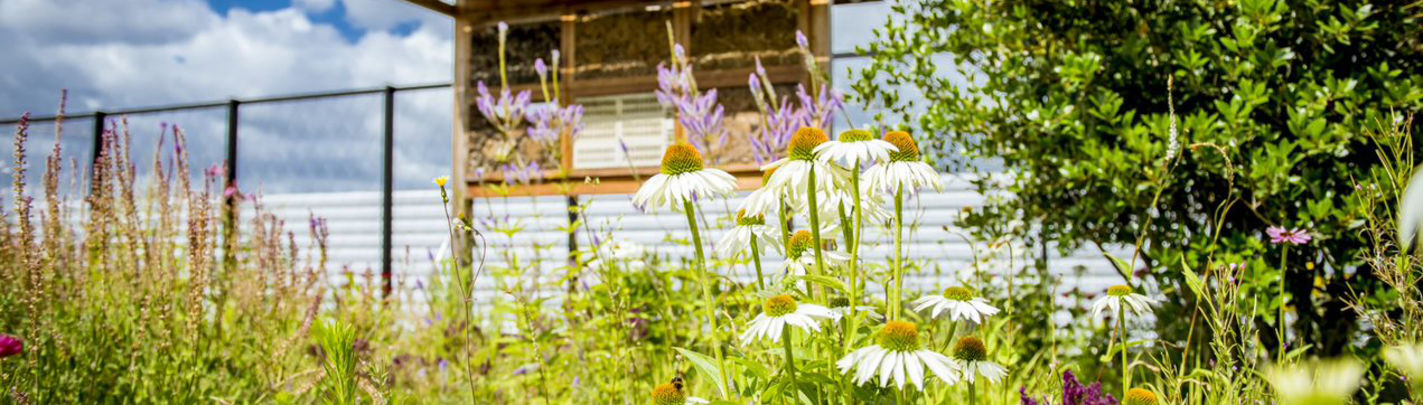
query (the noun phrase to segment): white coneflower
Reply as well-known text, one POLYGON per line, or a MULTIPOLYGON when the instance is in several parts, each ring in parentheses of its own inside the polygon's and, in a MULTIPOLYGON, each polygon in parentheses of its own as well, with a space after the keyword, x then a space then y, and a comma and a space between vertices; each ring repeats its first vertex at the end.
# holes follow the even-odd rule
POLYGON ((1359 387, 1365 368, 1353 359, 1338 359, 1326 361, 1314 361, 1283 367, 1275 366, 1265 370, 1265 377, 1274 389, 1279 405, 1340 405, 1350 403, 1352 395, 1359 387))
POLYGON ((838 140, 834 140, 823 143, 815 148, 814 152, 818 159, 824 162, 838 162, 843 168, 850 169, 865 168, 878 161, 890 161, 890 154, 898 151, 894 144, 875 138, 874 134, 866 130, 855 129, 841 133, 838 140))
POLYGON ((1158 405, 1160 402, 1157 396, 1154 392, 1140 388, 1133 388, 1127 392, 1121 404, 1124 405, 1158 405))
POLYGON ((1139 315, 1151 312, 1150 305, 1155 303, 1154 299, 1145 296, 1134 292, 1130 286, 1122 285, 1109 287, 1106 295, 1094 302, 1093 307, 1093 316, 1096 317, 1106 310, 1113 314, 1117 313, 1121 308, 1124 308, 1134 315, 1139 315))
POLYGON ((672 382, 659 385, 652 390, 650 402, 655 405, 674 405, 697 404, 707 404, 710 402, 701 398, 687 396, 683 389, 683 380, 679 377, 675 377, 672 382))
POLYGON ((932 295, 921 297, 913 303, 917 312, 932 308, 931 317, 936 318, 943 314, 947 314, 951 321, 967 321, 976 324, 980 324, 988 317, 997 314, 999 310, 991 305, 984 298, 976 297, 973 291, 967 288, 955 286, 944 289, 943 295, 932 295))
POLYGON ((983 341, 975 337, 967 336, 960 339, 953 349, 954 359, 958 361, 959 368, 962 373, 962 379, 972 384, 977 376, 981 376, 990 382, 995 383, 1002 379, 1006 374, 1006 369, 997 363, 987 360, 987 348, 983 341))
MULTIPOLYGON (((810 269, 816 265, 814 247, 814 239, 810 231, 800 230, 793 234, 786 249, 786 271, 788 275, 808 275, 810 269)), ((824 256, 827 266, 836 266, 846 262, 850 259, 842 253, 837 251, 832 247, 822 246, 820 250, 824 256)), ((830 245, 834 240, 822 240, 823 244, 830 245)))
POLYGON ((725 171, 712 168, 705 168, 701 154, 691 145, 684 143, 677 143, 667 149, 662 160, 661 172, 644 182, 633 199, 633 204, 642 210, 649 206, 671 209, 679 211, 683 209, 683 204, 696 198, 726 195, 732 193, 736 187, 736 179, 725 171))
POLYGON ((763 171, 762 178, 762 187, 755 189, 742 200, 738 209, 751 216, 759 216, 770 218, 778 215, 785 200, 785 193, 780 189, 769 187, 770 179, 776 171, 774 168, 763 171))
POLYGON ((936 190, 942 190, 942 180, 932 166, 924 162, 917 144, 907 132, 895 131, 886 134, 883 139, 897 148, 896 152, 891 153, 889 159, 883 163, 870 167, 866 174, 869 182, 870 187, 893 194, 897 193, 902 190, 906 193, 911 193, 926 186, 932 187, 936 190))
POLYGON ((903 388, 907 382, 922 390, 925 376, 924 369, 927 368, 942 381, 948 384, 955 384, 960 378, 959 365, 952 359, 939 353, 922 348, 917 327, 914 323, 902 321, 889 321, 876 336, 876 344, 856 350, 838 361, 837 366, 840 372, 848 375, 853 369, 855 384, 862 385, 878 374, 880 387, 887 387, 892 378, 898 388, 903 388))
POLYGON ((765 171, 774 170, 764 187, 777 190, 779 195, 785 197, 791 206, 805 208, 808 186, 814 171, 815 189, 821 192, 838 188, 844 183, 844 171, 838 167, 817 159, 816 148, 828 141, 827 135, 820 129, 806 126, 795 133, 788 145, 787 156, 763 167, 765 171))
POLYGON ((717 245, 717 251, 719 255, 730 258, 749 251, 753 237, 756 242, 760 252, 764 253, 771 249, 779 252, 781 248, 779 241, 780 236, 776 228, 766 224, 762 216, 749 216, 744 210, 737 213, 736 224, 722 236, 717 245))
MULTIPOLYGON (((830 309, 839 318, 844 318, 850 316, 852 309, 849 304, 850 300, 843 297, 832 298, 830 309)), ((857 312, 865 315, 870 319, 877 322, 883 321, 884 315, 878 312, 876 307, 867 305, 858 305, 853 308, 853 312, 857 312)))
POLYGON ((811 304, 799 304, 790 295, 778 295, 767 300, 763 307, 763 311, 747 325, 746 331, 740 337, 743 345, 748 345, 758 340, 767 339, 773 342, 779 342, 787 325, 796 327, 807 332, 821 332, 820 321, 827 319, 834 320, 838 317, 829 309, 823 306, 811 304))

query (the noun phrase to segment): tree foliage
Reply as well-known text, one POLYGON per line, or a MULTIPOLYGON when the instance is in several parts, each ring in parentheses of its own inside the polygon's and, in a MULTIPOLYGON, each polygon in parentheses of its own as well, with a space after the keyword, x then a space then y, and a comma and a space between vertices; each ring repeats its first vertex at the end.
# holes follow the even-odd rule
MULTIPOLYGON (((1282 267, 1297 339, 1321 354, 1343 351, 1358 323, 1343 298, 1373 292, 1374 280, 1359 258, 1367 247, 1363 218, 1371 213, 1354 198, 1356 187, 1391 186, 1366 184, 1380 164, 1368 131, 1397 125, 1423 108, 1423 2, 1305 0, 1171 1, 997 1, 919 0, 896 5, 892 22, 876 30, 878 41, 860 50, 874 58, 871 67, 859 72, 855 86, 863 101, 889 110, 883 121, 897 121, 931 136, 942 163, 984 172, 965 161, 1000 161, 1006 176, 980 178, 980 191, 1007 190, 1014 198, 994 200, 964 220, 972 229, 991 229, 1018 218, 1036 224, 1038 236, 1065 251, 1141 245, 1134 269, 1144 276, 1134 281, 1154 286, 1169 298, 1158 324, 1164 338, 1184 339, 1191 311, 1174 311, 1190 302, 1181 269, 1246 264, 1241 291, 1260 297, 1257 321, 1265 332, 1275 330, 1282 267), (1264 233, 1269 226, 1306 229, 1315 238, 1310 244, 1289 249, 1270 244, 1264 233), (903 97, 905 87, 923 94, 923 101, 903 97), (1179 130, 1172 136, 1173 111, 1179 130)), ((1259 338, 1274 348, 1273 335, 1259 338)))

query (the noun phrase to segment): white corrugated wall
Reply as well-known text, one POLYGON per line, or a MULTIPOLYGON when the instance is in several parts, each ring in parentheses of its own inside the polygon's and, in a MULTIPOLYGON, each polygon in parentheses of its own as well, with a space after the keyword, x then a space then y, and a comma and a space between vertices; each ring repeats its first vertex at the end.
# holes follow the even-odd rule
MULTIPOLYGON (((490 271, 507 264, 504 257, 517 257, 525 266, 537 256, 543 260, 540 272, 546 277, 556 277, 565 265, 568 251, 568 202, 564 196, 479 199, 474 202, 476 223, 489 243, 486 275, 478 283, 480 300, 497 297, 490 271), (504 232, 519 229, 512 237, 504 232)), ((910 222, 918 225, 906 235, 906 255, 926 269, 906 278, 907 289, 937 289, 949 285, 955 272, 970 271, 974 250, 951 225, 963 208, 979 206, 984 200, 963 177, 946 175, 942 192, 927 191, 907 201, 904 208, 910 222)), ((330 229, 329 247, 331 270, 346 268, 359 272, 380 267, 380 194, 376 192, 265 195, 265 207, 286 220, 288 228, 303 236, 309 213, 326 218, 330 229)), ((581 202, 588 205, 584 215, 588 229, 579 232, 577 239, 581 247, 591 244, 589 229, 600 235, 610 232, 621 242, 633 242, 672 260, 691 254, 688 244, 668 242, 690 238, 683 214, 672 212, 641 212, 633 207, 627 195, 582 196, 581 202)), ((438 192, 433 189, 426 191, 400 191, 395 194, 394 217, 395 276, 409 287, 434 274, 433 257, 448 254, 443 251, 448 232, 438 192)), ((1103 290, 1121 279, 1098 252, 1082 252, 1064 257, 1049 248, 1051 272, 1063 277, 1062 284, 1090 291, 1103 290), (1080 265, 1087 270, 1080 279, 1073 276, 1080 265)), ((708 246, 715 242, 744 193, 732 198, 701 203, 708 246)), ((892 250, 892 239, 883 231, 866 232, 865 261, 884 263, 892 250)), ((729 276, 744 282, 754 281, 754 274, 749 267, 731 268, 729 276)), ((778 257, 766 257, 763 262, 767 274, 781 271, 778 257)))

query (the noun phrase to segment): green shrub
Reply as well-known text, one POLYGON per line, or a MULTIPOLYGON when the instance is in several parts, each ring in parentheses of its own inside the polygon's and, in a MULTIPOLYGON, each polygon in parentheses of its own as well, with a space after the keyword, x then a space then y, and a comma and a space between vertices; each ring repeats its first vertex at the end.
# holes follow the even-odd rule
POLYGON ((860 72, 855 87, 864 102, 889 108, 882 119, 938 136, 934 148, 941 163, 985 172, 966 161, 999 162, 1006 175, 978 180, 980 190, 1007 189, 1015 198, 994 200, 964 222, 981 231, 1018 219, 1034 224, 1038 236, 1066 251, 1140 245, 1140 257, 1124 258, 1131 271, 1140 271, 1168 297, 1158 325, 1163 339, 1179 344, 1188 341, 1194 297, 1187 292, 1182 269, 1239 263, 1248 265, 1241 291, 1261 300, 1256 312, 1260 340, 1275 351, 1280 268, 1286 269, 1288 304, 1294 317, 1291 347, 1327 356, 1343 352, 1358 334, 1357 314, 1346 307, 1352 291, 1366 294, 1380 285, 1361 259, 1371 245, 1360 236, 1367 214, 1351 196, 1380 166, 1367 130, 1391 127, 1423 109, 1423 10, 1418 2, 1244 0, 1236 2, 1186 1, 1081 1, 1077 2, 923 0, 894 6, 898 21, 876 30, 878 41, 861 50, 873 56, 873 66, 860 72), (1289 252, 1268 242, 1264 231, 1271 226, 1308 230, 1314 241, 1289 252), (924 95, 923 103, 900 98, 899 87, 911 87, 924 95), (1180 130, 1173 133, 1173 106, 1180 130))

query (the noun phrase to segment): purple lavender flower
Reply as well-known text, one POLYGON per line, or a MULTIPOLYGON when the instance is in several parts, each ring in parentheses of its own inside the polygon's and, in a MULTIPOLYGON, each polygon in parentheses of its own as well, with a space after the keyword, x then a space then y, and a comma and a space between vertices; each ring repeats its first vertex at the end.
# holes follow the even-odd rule
POLYGON ((1020 390, 1020 401, 1021 405, 1040 405, 1039 402, 1030 397, 1026 392, 1026 388, 1022 387, 1020 390))
POLYGON ((1272 226, 1266 230, 1272 244, 1278 244, 1303 245, 1308 243, 1312 240, 1312 236, 1306 231, 1298 228, 1290 229, 1286 229, 1282 227, 1272 226))
POLYGON ((483 116, 494 126, 502 132, 508 132, 519 126, 524 119, 531 102, 531 93, 527 89, 513 95, 509 89, 501 89, 500 94, 497 98, 491 95, 487 86, 481 80, 477 85, 476 106, 483 116))
POLYGON ((542 58, 537 58, 534 64, 534 68, 538 76, 542 78, 546 76, 548 68, 542 58))
POLYGON ((797 30, 795 34, 796 43, 798 47, 805 49, 809 49, 809 44, 808 39, 802 31, 797 30))
POLYGON ((13 336, 0 334, 0 359, 17 355, 22 354, 24 350, 24 344, 22 339, 13 336))

